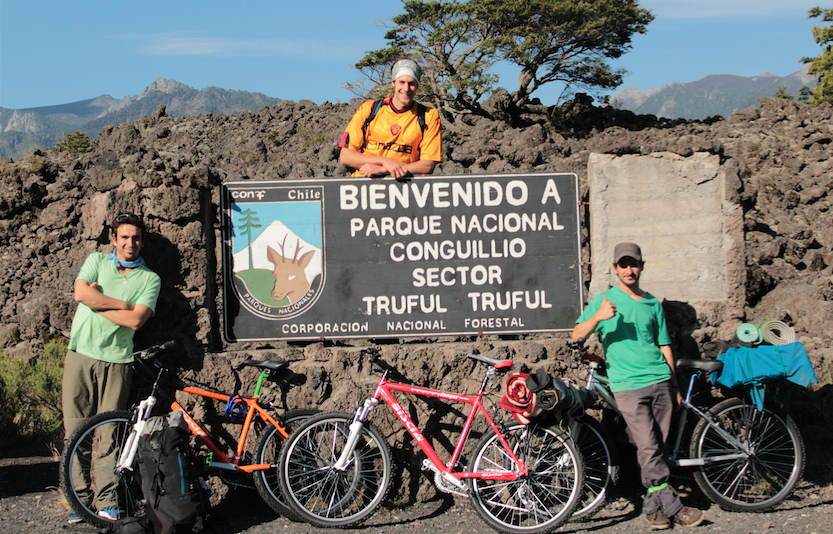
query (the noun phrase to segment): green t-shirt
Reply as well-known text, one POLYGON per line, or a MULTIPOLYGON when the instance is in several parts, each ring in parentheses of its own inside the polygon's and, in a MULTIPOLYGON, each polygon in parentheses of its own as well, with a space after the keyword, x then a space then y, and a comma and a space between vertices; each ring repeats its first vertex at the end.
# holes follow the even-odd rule
POLYGON ((598 311, 604 295, 608 301, 616 303, 616 315, 610 319, 599 323, 595 329, 600 335, 605 354, 606 368, 613 392, 632 390, 649 386, 668 380, 671 376, 670 368, 658 346, 671 344, 661 303, 651 294, 637 301, 616 286, 592 299, 577 321, 577 324, 587 320, 598 311))
MULTIPOLYGON (((85 356, 112 363, 128 363, 132 361, 134 331, 128 327, 119 326, 84 304, 79 304, 73 320, 69 348, 85 356)), ((136 268, 125 274, 119 273, 112 259, 101 253, 92 253, 86 260, 77 278, 92 283, 97 283, 101 291, 106 295, 135 305, 143 304, 154 313, 161 285, 160 277, 144 265, 136 268)))

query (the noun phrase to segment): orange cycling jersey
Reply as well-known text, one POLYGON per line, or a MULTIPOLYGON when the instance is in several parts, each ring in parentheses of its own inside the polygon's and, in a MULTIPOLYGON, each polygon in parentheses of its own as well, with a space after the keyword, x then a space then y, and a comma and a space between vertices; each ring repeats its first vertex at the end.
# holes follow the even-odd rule
MULTIPOLYGON (((367 129, 366 134, 367 138, 366 142, 362 129, 373 108, 374 101, 364 102, 354 115, 342 137, 339 148, 348 148, 365 154, 385 157, 405 163, 413 163, 423 158, 442 163, 442 147, 440 118, 436 109, 427 108, 425 120, 426 125, 424 133, 419 124, 416 104, 406 111, 397 111, 390 104, 390 99, 386 99, 367 129)), ((352 176, 362 176, 357 170, 352 176)))

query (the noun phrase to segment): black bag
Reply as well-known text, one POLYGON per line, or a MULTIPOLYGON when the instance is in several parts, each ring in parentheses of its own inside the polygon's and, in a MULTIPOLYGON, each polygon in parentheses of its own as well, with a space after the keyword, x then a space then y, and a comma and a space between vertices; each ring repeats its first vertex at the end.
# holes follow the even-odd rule
POLYGON ((208 505, 207 496, 195 468, 189 441, 189 434, 180 410, 166 415, 149 418, 147 427, 139 439, 137 455, 139 472, 143 494, 146 501, 146 515, 156 534, 165 534, 198 533, 203 531, 208 505))
POLYGON ((154 534, 153 526, 144 514, 137 516, 129 517, 118 519, 109 531, 115 534, 154 534))
POLYGON ((530 374, 525 381, 527 388, 536 395, 536 406, 541 408, 544 412, 555 410, 567 410, 576 409, 582 411, 594 402, 594 394, 585 388, 576 385, 568 381, 566 383, 558 377, 552 377, 542 368, 538 368, 535 372, 530 374))

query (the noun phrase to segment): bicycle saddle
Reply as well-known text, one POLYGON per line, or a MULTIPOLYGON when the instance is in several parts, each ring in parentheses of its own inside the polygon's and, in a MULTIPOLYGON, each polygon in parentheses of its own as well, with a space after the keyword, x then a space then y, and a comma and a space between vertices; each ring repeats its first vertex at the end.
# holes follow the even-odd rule
POLYGON ((251 366, 251 367, 267 369, 271 371, 280 371, 288 368, 289 364, 284 361, 262 361, 250 359, 247 359, 240 364, 240 366, 251 366))
POLYGON ((513 362, 510 360, 499 360, 495 359, 479 354, 468 354, 469 358, 480 362, 493 367, 499 372, 503 372, 510 371, 513 366, 513 362))
POLYGON ((681 359, 676 362, 677 369, 693 369, 703 371, 707 373, 720 372, 723 367, 723 362, 718 360, 707 360, 685 359, 681 359))

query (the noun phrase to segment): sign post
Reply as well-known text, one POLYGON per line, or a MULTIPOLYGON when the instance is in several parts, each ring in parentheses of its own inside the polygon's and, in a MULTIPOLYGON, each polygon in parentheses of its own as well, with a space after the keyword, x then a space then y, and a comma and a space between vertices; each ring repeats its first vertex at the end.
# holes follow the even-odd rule
POLYGON ((223 186, 224 272, 224 335, 228 341, 304 340, 546 332, 571 330, 582 308, 577 175, 564 173, 532 173, 526 174, 427 176, 407 180, 354 178, 228 182, 223 186))

